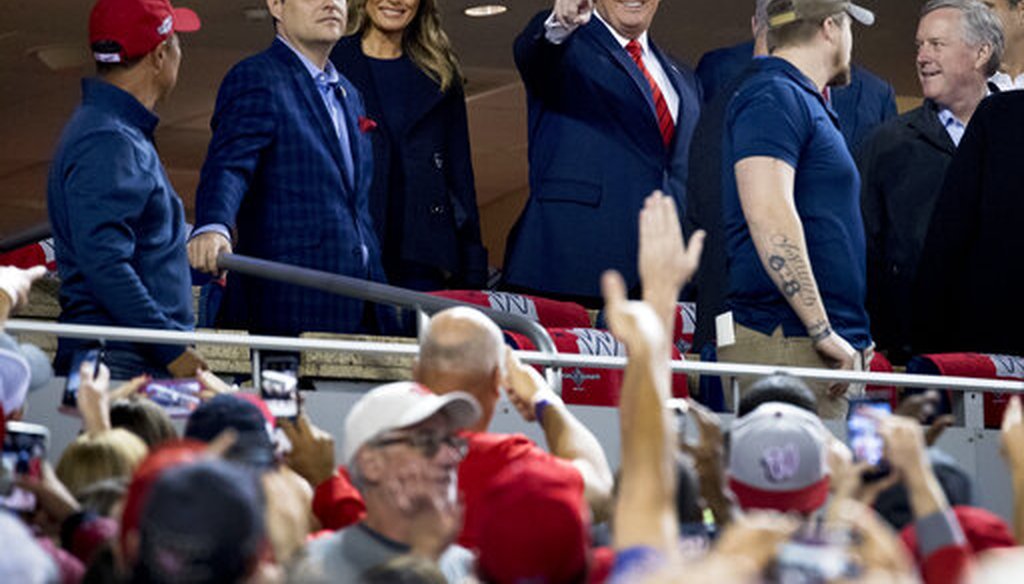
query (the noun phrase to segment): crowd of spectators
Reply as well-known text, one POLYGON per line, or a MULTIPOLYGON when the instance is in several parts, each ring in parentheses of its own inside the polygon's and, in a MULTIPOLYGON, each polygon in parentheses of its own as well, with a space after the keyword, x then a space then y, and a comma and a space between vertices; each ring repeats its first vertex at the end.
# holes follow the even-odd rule
MULTIPOLYGON (((878 81, 850 65, 854 21, 870 26, 874 14, 845 0, 770 0, 756 3, 753 42, 729 53, 747 69, 723 86, 698 127, 700 84, 662 54, 646 35, 659 1, 556 0, 553 11, 538 15, 516 42, 516 58, 531 95, 531 200, 513 236, 506 285, 589 301, 600 291, 605 323, 629 354, 619 393, 620 468, 536 369, 521 362, 492 320, 470 307, 449 308, 429 320, 409 379, 371 389, 347 412, 341 437, 317 427, 305 413, 278 419, 261 399, 216 377, 192 348, 116 344, 104 364, 67 371, 84 344, 61 342, 56 367, 80 377, 74 406, 83 430, 60 454, 17 445, 32 429, 26 394, 47 385, 52 372, 39 350, 3 336, 0 353, 3 453, 0 572, 1 582, 390 582, 509 583, 678 582, 1001 581, 1020 573, 1024 564, 1024 414, 1016 396, 1007 406, 1000 434, 1015 493, 1013 525, 974 504, 972 477, 932 444, 950 419, 922 426, 928 395, 911 396, 895 414, 858 410, 876 430, 884 463, 861 462, 822 420, 846 415, 853 387, 777 376, 746 380, 730 424, 695 400, 672 401, 671 339, 683 290, 699 270, 708 226, 718 307, 732 309, 717 346, 722 360, 863 369, 874 353, 864 290, 886 279, 877 303, 906 305, 918 253, 936 265, 976 265, 986 249, 1015 250, 995 241, 1020 205, 1006 196, 1012 160, 989 146, 1021 140, 998 123, 1024 112, 1016 95, 986 98, 989 77, 1011 86, 1021 75, 999 70, 1004 26, 1018 37, 1019 1, 932 0, 924 5, 918 35, 918 69, 926 104, 870 133, 843 135, 830 88, 853 75, 878 81), (678 208, 686 199, 683 184, 692 135, 717 142, 715 186, 686 242, 678 208), (196 377, 202 398, 179 432, 164 409, 145 396, 146 375, 112 386, 131 371, 196 377), (502 399, 543 432, 544 444, 489 428, 502 399), (580 84, 602 88, 624 108, 562 107, 580 84), (889 148, 920 149, 932 162, 910 181, 889 148), (605 50, 619 51, 624 86, 594 72, 605 50), (900 230, 904 200, 892 182, 928 203, 913 211, 914 233, 900 230), (622 166, 596 186, 588 179, 610 155, 622 166), (563 144, 584 138, 594 159, 580 164, 563 144), (916 132, 925 118, 941 144, 923 144, 916 132), (647 140, 642 156, 620 139, 623 132, 647 140), (590 219, 565 213, 565 203, 590 205, 590 219), (606 131, 636 113, 636 130, 606 131), (589 242, 553 245, 538 233, 589 242), (869 239, 863 241, 861 173, 869 239), (639 221, 624 220, 641 197, 639 221), (596 251, 615 241, 615 259, 596 251), (603 229, 613 219, 629 227, 603 229)), ((199 194, 199 227, 187 245, 183 211, 153 146, 154 106, 174 88, 182 55, 177 33, 199 29, 198 16, 158 0, 99 0, 90 27, 100 78, 85 81, 83 101, 57 149, 49 193, 66 321, 190 330, 188 263, 220 278, 219 253, 238 251, 419 289, 483 282, 486 253, 480 245, 460 72, 432 0, 355 1, 354 36, 339 44, 348 14, 338 0, 267 0, 277 35, 270 49, 235 66, 221 88, 199 194), (392 83, 437 96, 440 109, 429 115, 386 92, 392 83), (405 230, 423 207, 413 186, 431 172, 429 214, 443 229, 405 230), (362 97, 338 69, 358 79, 377 121, 364 117, 362 97), (127 12, 158 27, 125 33, 127 12), (448 245, 431 251, 422 242, 443 231, 448 245), (371 179, 372 160, 389 160, 371 179)), ((291 335, 304 330, 383 330, 389 315, 358 302, 235 277, 226 282, 229 315, 254 331, 291 335)), ((0 325, 20 306, 43 269, 0 268, 0 325)), ((893 321, 887 348, 908 357, 912 319, 938 321, 924 306, 893 321)), ((1011 353, 1020 343, 992 332, 981 339, 1011 353)), ((967 293, 934 285, 938 303, 967 293)), ((1018 287, 1010 269, 1002 300, 1018 287)))
MULTIPOLYGON (((362 396, 346 415, 340 460, 335 460, 335 439, 301 414, 294 420, 273 418, 262 401, 203 373, 204 397, 179 436, 164 410, 139 393, 142 377, 110 390, 109 370, 83 366, 77 404, 82 434, 60 454, 56 469, 43 459, 34 471, 15 466, 7 484, 34 497, 32 510, 0 513, 5 552, 0 555, 0 580, 14 582, 751 582, 914 581, 949 583, 1011 575, 1024 556, 1019 544, 1024 522, 1024 416, 1019 399, 1010 401, 1001 436, 1016 495, 1014 526, 972 503, 972 480, 949 456, 932 448, 917 418, 873 413, 890 473, 879 480, 866 481, 867 462, 854 462, 849 448, 830 433, 817 414, 816 395, 797 378, 770 376, 751 386, 730 426, 692 399, 670 410, 670 331, 677 295, 697 269, 704 233, 684 243, 673 200, 657 192, 647 199, 639 221, 638 273, 644 284, 642 300, 628 300, 622 276, 608 271, 601 280, 608 326, 629 351, 619 403, 621 464, 615 473, 595 436, 572 414, 535 368, 521 364, 491 321, 471 308, 452 308, 433 317, 410 380, 382 385, 362 396), (547 449, 526 438, 487 430, 503 392, 525 420, 541 424, 547 449), (676 415, 697 431, 680 432, 676 415)), ((12 366, 1 369, 5 422, 33 419, 24 407, 28 389, 39 384, 23 350, 0 354, 12 366)), ((38 270, 5 269, 0 303, 4 315, 23 302, 38 270)))

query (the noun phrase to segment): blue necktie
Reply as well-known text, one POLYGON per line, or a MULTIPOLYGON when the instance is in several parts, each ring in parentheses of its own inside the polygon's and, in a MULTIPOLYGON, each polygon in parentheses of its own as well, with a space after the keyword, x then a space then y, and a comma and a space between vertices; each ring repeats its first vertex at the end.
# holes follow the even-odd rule
POLYGON ((354 169, 354 162, 351 143, 343 104, 345 93, 340 81, 328 81, 319 77, 316 83, 324 98, 330 116, 333 122, 341 151, 345 175, 349 183, 353 185, 354 169))

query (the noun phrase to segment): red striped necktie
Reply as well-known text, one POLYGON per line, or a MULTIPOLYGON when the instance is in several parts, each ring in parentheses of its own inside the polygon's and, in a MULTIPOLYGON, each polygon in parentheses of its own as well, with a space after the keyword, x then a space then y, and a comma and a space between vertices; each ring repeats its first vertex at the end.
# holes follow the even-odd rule
POLYGON ((671 143, 675 129, 675 124, 668 107, 667 102, 661 90, 644 64, 642 58, 643 50, 638 40, 634 39, 626 44, 625 48, 639 68, 650 86, 657 116, 659 128, 665 145, 667 146, 671 143))

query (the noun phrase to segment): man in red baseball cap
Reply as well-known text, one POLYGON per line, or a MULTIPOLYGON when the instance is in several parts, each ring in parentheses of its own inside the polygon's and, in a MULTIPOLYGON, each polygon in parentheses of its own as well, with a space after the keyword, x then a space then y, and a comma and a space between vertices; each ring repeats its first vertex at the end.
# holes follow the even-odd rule
MULTIPOLYGON (((192 10, 172 7, 167 0, 98 0, 89 17, 89 39, 99 75, 83 80, 83 101, 65 128, 51 165, 47 196, 61 286, 61 322, 137 327, 172 330, 189 330, 194 326, 190 275, 185 245, 186 229, 182 202, 170 184, 152 140, 158 119, 152 110, 174 89, 182 56, 177 33, 199 30, 199 18, 192 10)), ((113 378, 127 379, 145 372, 156 377, 193 376, 203 360, 191 347, 111 343, 104 357, 113 378)), ((66 374, 75 354, 89 349, 81 340, 61 339, 54 365, 59 374, 66 374)))
POLYGON ((89 38, 95 61, 103 63, 128 63, 148 54, 179 32, 193 32, 200 29, 201 23, 196 13, 189 8, 175 8, 166 0, 98 0, 91 13, 89 27, 89 38))

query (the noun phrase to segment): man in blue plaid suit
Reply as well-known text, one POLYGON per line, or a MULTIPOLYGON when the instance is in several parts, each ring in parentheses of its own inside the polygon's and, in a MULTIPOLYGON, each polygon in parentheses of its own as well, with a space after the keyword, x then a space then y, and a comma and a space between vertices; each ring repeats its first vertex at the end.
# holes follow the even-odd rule
MULTIPOLYGON (((357 91, 333 66, 327 57, 347 26, 345 0, 270 0, 267 5, 275 21, 277 36, 270 48, 237 64, 227 75, 220 88, 211 125, 213 133, 196 196, 196 229, 189 243, 189 260, 196 269, 217 274, 217 254, 235 249, 241 254, 371 280, 383 281, 379 244, 373 229, 367 201, 372 173, 372 153, 363 104, 357 91)), ((218 320, 219 325, 266 334, 294 335, 303 331, 358 332, 370 326, 362 302, 293 285, 230 273, 218 320)))

